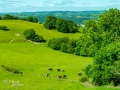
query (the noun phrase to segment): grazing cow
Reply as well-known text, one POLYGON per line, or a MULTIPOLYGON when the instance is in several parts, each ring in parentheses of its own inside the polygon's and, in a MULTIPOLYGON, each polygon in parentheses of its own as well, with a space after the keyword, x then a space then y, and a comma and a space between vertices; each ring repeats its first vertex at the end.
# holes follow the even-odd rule
POLYGON ((13 73, 18 74, 20 74, 20 71, 19 70, 15 70, 14 68, 13 73))
POLYGON ((68 75, 63 75, 63 79, 65 79, 67 76, 68 75))
POLYGON ((79 71, 78 76, 82 76, 82 73, 80 72, 79 71))
POLYGON ((51 68, 47 69, 50 71, 53 71, 53 69, 51 68))
POLYGON ((62 72, 65 72, 65 70, 62 70, 62 72))
POLYGON ((49 74, 45 74, 46 77, 50 77, 50 75, 49 74))
POLYGON ((19 71, 19 74, 23 74, 23 72, 19 71))
POLYGON ((59 79, 62 79, 62 76, 58 76, 59 79))
POLYGON ((60 72, 60 69, 57 69, 58 72, 60 72))

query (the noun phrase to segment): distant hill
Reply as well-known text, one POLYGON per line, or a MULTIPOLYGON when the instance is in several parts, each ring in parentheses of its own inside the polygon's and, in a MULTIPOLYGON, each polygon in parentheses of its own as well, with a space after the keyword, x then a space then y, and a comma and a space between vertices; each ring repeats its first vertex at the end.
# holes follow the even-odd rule
POLYGON ((18 16, 21 17, 34 16, 38 18, 36 19, 40 20, 38 21, 44 23, 46 18, 46 17, 52 15, 50 16, 55 16, 61 18, 68 19, 66 20, 71 20, 78 24, 83 24, 86 20, 93 19, 97 19, 100 14, 104 12, 105 11, 42 11, 40 12, 26 12, 12 13, 0 13, 0 16, 4 16, 2 15, 7 14, 18 16))

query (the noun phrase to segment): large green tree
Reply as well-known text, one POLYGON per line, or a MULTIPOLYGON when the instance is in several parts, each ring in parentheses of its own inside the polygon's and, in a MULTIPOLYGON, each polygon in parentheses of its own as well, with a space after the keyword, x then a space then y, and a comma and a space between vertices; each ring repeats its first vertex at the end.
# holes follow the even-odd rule
POLYGON ((100 15, 98 19, 99 27, 103 33, 103 31, 108 32, 110 32, 115 35, 114 36, 113 38, 115 38, 115 39, 120 36, 120 11, 117 9, 115 9, 111 8, 110 10, 106 11, 102 14, 100 15))
MULTIPOLYGON (((98 21, 89 21, 86 23, 85 32, 87 32, 88 37, 92 39, 90 40, 94 43, 91 43, 91 45, 95 45, 96 48, 96 45, 98 49, 96 50, 95 48, 95 55, 94 62, 90 67, 90 65, 86 67, 85 71, 87 76, 93 79, 93 83, 96 85, 104 85, 108 84, 112 82, 114 83, 114 86, 118 85, 120 82, 120 52, 120 45, 119 41, 120 35, 120 11, 117 9, 111 9, 107 11, 106 11, 102 14, 99 16, 98 21)), ((80 43, 84 43, 84 41, 85 40, 82 40, 83 42, 80 43)), ((82 47, 78 44, 80 47, 78 49, 82 47)), ((89 47, 88 52, 90 49, 89 47)), ((89 40, 88 42, 90 42, 89 40)), ((78 50, 77 51, 78 53, 78 50)))
POLYGON ((48 16, 46 19, 45 24, 44 22, 44 26, 48 29, 56 29, 56 22, 57 18, 53 16, 48 16))

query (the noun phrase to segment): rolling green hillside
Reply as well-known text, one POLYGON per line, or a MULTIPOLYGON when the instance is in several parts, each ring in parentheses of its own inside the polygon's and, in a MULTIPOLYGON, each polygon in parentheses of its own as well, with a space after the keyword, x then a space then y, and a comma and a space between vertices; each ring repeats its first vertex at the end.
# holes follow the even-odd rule
POLYGON ((82 34, 80 33, 79 33, 71 34, 73 33, 67 34, 59 32, 56 30, 49 30, 45 29, 43 25, 41 24, 28 22, 26 21, 12 20, 0 20, 0 25, 4 25, 8 27, 9 30, 10 28, 10 31, 6 32, 0 30, 0 40, 11 39, 21 39, 25 38, 23 36, 23 32, 28 29, 32 29, 31 28, 35 30, 37 34, 41 35, 42 36, 47 40, 52 39, 50 38, 58 37, 56 38, 61 37, 62 37, 66 36, 72 38, 76 38, 74 39, 80 38, 78 37, 82 34))
MULTIPOLYGON (((0 48, 1 46, 0 52, 0 90, 104 90, 119 90, 119 88, 110 88, 110 86, 97 87, 90 85, 92 84, 85 83, 83 84, 79 82, 79 79, 83 76, 78 77, 78 72, 82 71, 87 65, 93 62, 93 58, 87 57, 82 57, 64 53, 59 51, 55 51, 49 48, 45 45, 42 43, 23 42, 24 38, 23 34, 24 30, 31 28, 33 28, 38 34, 42 36, 47 40, 48 40, 55 37, 59 37, 68 36, 68 37, 78 39, 81 34, 82 33, 70 34, 65 34, 58 32, 54 30, 46 30, 43 26, 42 24, 39 24, 22 21, 14 21, 6 20, 4 21, 0 21, 0 25, 4 25, 8 27, 11 31, 4 31, 0 30, 0 48), (23 72, 23 74, 15 74, 5 70, 5 69, 1 67, 1 65, 3 65, 8 66, 8 67, 17 69, 23 72), (62 79, 56 78, 61 75, 67 75, 67 79, 62 79), (57 72, 57 69, 63 69, 66 71, 64 72, 57 72), (50 74, 50 77, 45 77, 45 74, 50 74), (49 68, 53 68, 53 72, 48 70, 49 68), (16 40, 18 40, 18 42, 13 42, 16 40)), ((84 75, 83 71, 82 74, 84 75)))

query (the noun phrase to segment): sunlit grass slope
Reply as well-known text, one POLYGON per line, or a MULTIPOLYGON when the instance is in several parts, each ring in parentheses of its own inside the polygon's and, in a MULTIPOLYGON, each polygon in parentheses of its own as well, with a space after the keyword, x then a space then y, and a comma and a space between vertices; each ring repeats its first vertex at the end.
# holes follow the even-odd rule
POLYGON ((77 76, 78 72, 82 71, 87 65, 93 62, 93 58, 87 57, 82 57, 71 54, 67 54, 62 52, 53 50, 49 48, 43 44, 36 44, 32 42, 26 42, 22 41, 24 38, 23 34, 24 30, 31 28, 35 29, 38 34, 43 36, 44 38, 48 40, 54 37, 60 37, 67 36, 71 38, 76 38, 76 39, 81 35, 80 33, 72 34, 65 34, 58 32, 54 30, 53 31, 45 29, 42 24, 30 23, 31 22, 20 21, 0 20, 0 25, 4 25, 8 27, 11 31, 4 31, 0 30, 0 41, 5 40, 6 40, 6 42, 0 42, 0 86, 0 90, 116 90, 117 88, 116 89, 112 88, 100 87, 94 87, 88 84, 84 85, 82 85, 79 81, 80 77, 77 76), (17 69, 23 72, 23 74, 22 75, 18 74, 14 74, 5 70, 5 69, 1 67, 1 65, 3 65, 8 66, 8 67, 17 69), (60 79, 56 78, 60 75, 67 75, 67 79, 60 79), (14 39, 19 41, 17 42, 7 42, 8 39, 9 40, 14 40, 14 39), (66 71, 64 72, 57 72, 57 69, 63 69, 66 71), (50 77, 45 77, 46 73, 50 74, 50 77), (14 83, 15 86, 12 87, 12 81, 17 83, 14 83), (49 71, 48 68, 53 68, 53 71, 49 71))
POLYGON ((23 32, 28 29, 32 29, 31 28, 35 30, 37 34, 41 35, 42 36, 47 40, 52 39, 50 38, 59 37, 57 38, 67 36, 68 37, 78 39, 81 34, 82 33, 78 33, 72 34, 73 33, 68 34, 59 32, 56 30, 49 30, 44 28, 43 24, 33 23, 25 21, 15 20, 0 20, 0 25, 4 25, 8 27, 9 30, 10 28, 10 31, 5 32, 0 30, 0 40, 3 39, 23 39, 24 37, 23 36, 23 32), (20 34, 20 36, 18 37, 14 34, 20 34))
POLYGON ((80 85, 79 82, 79 77, 77 77, 77 73, 83 69, 87 64, 92 63, 92 58, 86 58, 64 53, 57 51, 55 51, 44 46, 40 45, 36 45, 32 43, 27 43, 1 43, 0 46, 5 48, 1 48, 0 53, 1 53, 0 58, 0 64, 19 69, 25 74, 21 75, 16 75, 6 71, 1 67, 0 68, 0 78, 1 76, 0 83, 1 88, 4 88, 4 90, 9 90, 11 85, 9 84, 7 84, 7 85, 2 82, 5 80, 12 80, 16 81, 18 80, 24 85, 20 87, 11 87, 13 88, 10 90, 16 90, 16 88, 18 89, 25 90, 60 90, 61 87, 61 90, 69 89, 72 90, 78 88, 84 88, 84 86, 80 85), (63 74, 67 75, 67 79, 63 80, 60 80, 56 77, 59 75, 63 75, 63 74), (66 70, 64 71, 66 72, 57 72, 57 70, 58 68, 66 70), (47 73, 49 73, 51 77, 48 78, 43 75, 47 73), (53 71, 48 71, 48 67, 49 68, 52 67, 53 69, 53 71))
POLYGON ((1 76, 0 83, 0 90, 103 90, 103 88, 106 90, 115 90, 113 89, 109 89, 102 87, 97 88, 93 88, 88 86, 85 86, 79 83, 79 78, 81 78, 77 76, 77 73, 82 70, 85 66, 93 62, 93 59, 88 57, 82 57, 64 53, 63 52, 55 51, 51 49, 40 44, 35 44, 27 42, 23 43, 0 43, 0 47, 2 47, 0 51, 0 64, 3 65, 4 65, 21 70, 23 73, 23 75, 15 74, 5 71, 1 66, 0 69, 0 78, 1 76), (20 81, 20 84, 23 84, 23 86, 17 86, 11 87, 11 83, 8 83, 13 80, 14 81, 20 81), (60 75, 67 75, 67 79, 59 79, 56 77, 60 75), (58 68, 66 70, 64 71, 66 72, 57 72, 57 70, 58 68), (51 74, 50 75, 50 77, 46 77, 43 75, 47 73, 51 74), (53 71, 49 72, 48 68, 53 68, 53 71), (6 79, 7 83, 4 82, 6 79))

